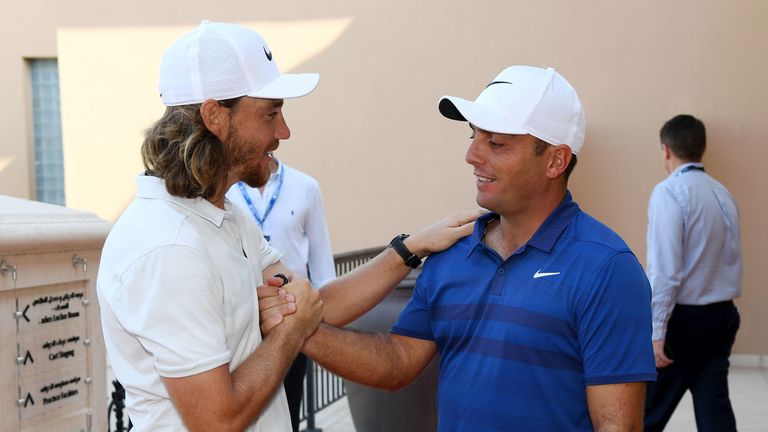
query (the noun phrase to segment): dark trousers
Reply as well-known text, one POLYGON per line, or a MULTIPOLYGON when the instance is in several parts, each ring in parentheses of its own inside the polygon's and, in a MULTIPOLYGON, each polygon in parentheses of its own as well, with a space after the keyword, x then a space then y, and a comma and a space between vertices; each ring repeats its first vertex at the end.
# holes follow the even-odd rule
POLYGON ((288 372, 284 380, 284 387, 288 403, 293 431, 298 432, 300 421, 300 409, 303 393, 303 384, 308 362, 307 357, 300 352, 288 372))
POLYGON ((657 369, 658 375, 656 384, 649 384, 647 388, 645 414, 645 430, 650 432, 663 430, 686 390, 691 390, 698 431, 736 431, 735 419, 729 398, 728 385, 729 357, 740 322, 739 314, 732 300, 701 306, 676 305, 669 321, 665 343, 670 357, 674 363, 664 368, 657 369))

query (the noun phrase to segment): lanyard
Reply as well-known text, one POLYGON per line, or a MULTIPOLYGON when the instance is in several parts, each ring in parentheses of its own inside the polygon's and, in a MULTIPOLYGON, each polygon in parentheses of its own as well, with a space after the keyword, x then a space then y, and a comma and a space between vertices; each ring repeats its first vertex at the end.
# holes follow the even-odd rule
POLYGON ((688 165, 678 172, 676 175, 677 176, 681 175, 689 171, 694 170, 700 171, 704 172, 705 171, 704 167, 695 165, 688 165))
POLYGON ((270 213, 279 195, 283 183, 284 175, 284 169, 281 163, 278 172, 278 183, 276 188, 270 199, 265 211, 264 216, 260 217, 258 212, 253 203, 246 189, 245 185, 242 181, 238 182, 238 186, 243 197, 257 222, 259 223, 259 227, 263 229, 263 225, 270 213))

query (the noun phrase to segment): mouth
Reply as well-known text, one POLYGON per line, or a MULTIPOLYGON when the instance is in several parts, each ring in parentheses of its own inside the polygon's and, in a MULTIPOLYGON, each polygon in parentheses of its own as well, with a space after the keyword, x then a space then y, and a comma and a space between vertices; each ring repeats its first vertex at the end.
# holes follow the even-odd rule
POLYGON ((491 183, 496 181, 496 179, 491 178, 482 176, 477 174, 475 174, 475 176, 477 180, 478 183, 486 184, 491 183))
POLYGON ((271 161, 274 157, 274 151, 278 149, 279 145, 279 141, 275 141, 275 142, 268 146, 265 151, 263 156, 271 161))

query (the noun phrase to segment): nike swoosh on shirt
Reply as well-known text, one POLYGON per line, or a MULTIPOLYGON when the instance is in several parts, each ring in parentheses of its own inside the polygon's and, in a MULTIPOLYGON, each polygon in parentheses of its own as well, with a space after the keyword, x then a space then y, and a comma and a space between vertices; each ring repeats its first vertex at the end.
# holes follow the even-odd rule
POLYGON ((540 268, 533 276, 534 279, 544 277, 558 275, 561 273, 559 272, 541 272, 540 268))

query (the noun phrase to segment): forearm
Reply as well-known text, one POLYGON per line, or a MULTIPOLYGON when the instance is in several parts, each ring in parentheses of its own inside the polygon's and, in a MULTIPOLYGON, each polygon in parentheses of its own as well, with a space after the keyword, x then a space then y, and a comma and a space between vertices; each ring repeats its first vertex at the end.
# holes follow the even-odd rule
POLYGON ((223 431, 227 430, 238 431, 244 430, 255 421, 267 408, 277 392, 281 389, 282 382, 293 360, 299 352, 303 341, 300 336, 276 329, 270 337, 266 338, 250 356, 231 373, 229 391, 219 397, 213 397, 205 403, 207 408, 197 418, 189 419, 185 418, 185 422, 190 430, 208 431, 212 430, 223 431))
POLYGON ((369 333, 340 329, 322 324, 315 334, 304 345, 303 351, 326 369, 349 380, 369 386, 391 390, 396 390, 412 382, 418 375, 428 362, 423 364, 407 354, 405 350, 392 340, 390 335, 369 333))
POLYGON ((303 342, 303 335, 286 325, 281 325, 263 341, 251 355, 230 374, 230 364, 224 364, 211 370, 194 375, 177 378, 163 378, 163 382, 187 429, 191 431, 242 431, 255 421, 269 405, 280 385, 291 362, 298 352, 303 342))
POLYGON ((267 407, 274 397, 276 392, 280 390, 285 376, 294 360, 300 351, 303 341, 302 337, 295 331, 291 331, 287 326, 282 333, 278 329, 263 341, 255 351, 240 365, 232 373, 233 415, 241 415, 244 421, 240 423, 246 427, 254 421, 267 407))
POLYGON ((667 326, 668 322, 676 303, 677 296, 679 289, 679 284, 668 278, 664 278, 657 276, 652 283, 652 297, 651 301, 652 317, 652 340, 659 340, 665 338, 667 326))
POLYGON ((385 251, 363 265, 327 284, 320 291, 321 297, 324 303, 324 322, 337 326, 345 325, 362 315, 384 299, 399 282, 410 272, 411 268, 405 265, 403 260, 392 248, 387 248, 385 251))
MULTIPOLYGON (((384 252, 364 265, 323 287, 321 295, 325 305, 325 322, 340 326, 350 322, 367 311, 383 299, 411 270, 393 249, 387 248, 384 252)), ((474 226, 474 220, 481 215, 482 211, 471 211, 452 215, 407 238, 403 242, 412 253, 422 258, 433 252, 441 251, 449 247, 459 239, 470 234, 474 226)))

